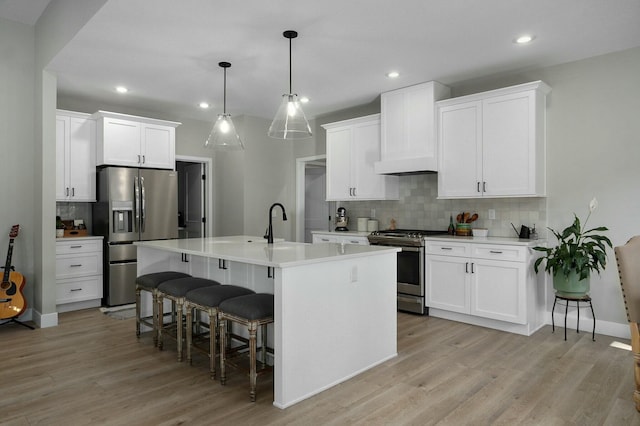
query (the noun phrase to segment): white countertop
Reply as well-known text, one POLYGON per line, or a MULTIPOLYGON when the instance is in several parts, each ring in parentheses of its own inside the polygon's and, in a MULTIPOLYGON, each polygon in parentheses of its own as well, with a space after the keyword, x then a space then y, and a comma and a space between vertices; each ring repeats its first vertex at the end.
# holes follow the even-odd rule
POLYGON ((70 241, 93 240, 102 240, 104 236, 83 236, 79 237, 58 237, 56 238, 56 242, 70 241))
POLYGON ((349 258, 365 257, 374 254, 395 253, 401 249, 393 247, 357 245, 331 243, 321 244, 312 244, 292 242, 288 242, 276 239, 274 244, 267 244, 265 238, 252 236, 232 236, 228 237, 218 237, 183 239, 147 241, 135 242, 136 246, 175 252, 271 267, 283 268, 315 263, 327 262, 349 258))
POLYGON ((464 243, 485 244, 512 245, 516 245, 529 247, 542 246, 546 244, 546 240, 542 239, 535 240, 506 237, 494 237, 490 236, 486 237, 460 236, 442 235, 440 236, 433 236, 425 237, 425 241, 435 241, 458 242, 464 243))
POLYGON ((368 231, 322 231, 314 230, 316 231, 311 231, 311 234, 335 235, 356 236, 362 236, 366 237, 372 233, 368 231))

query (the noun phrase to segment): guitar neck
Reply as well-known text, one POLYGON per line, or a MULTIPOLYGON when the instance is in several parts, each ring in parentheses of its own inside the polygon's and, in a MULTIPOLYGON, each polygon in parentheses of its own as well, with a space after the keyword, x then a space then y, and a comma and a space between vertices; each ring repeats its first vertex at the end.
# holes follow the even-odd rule
POLYGON ((14 239, 12 237, 9 242, 9 244, 6 261, 4 269, 3 278, 3 282, 8 282, 9 280, 11 269, 11 260, 12 256, 13 246, 14 239))

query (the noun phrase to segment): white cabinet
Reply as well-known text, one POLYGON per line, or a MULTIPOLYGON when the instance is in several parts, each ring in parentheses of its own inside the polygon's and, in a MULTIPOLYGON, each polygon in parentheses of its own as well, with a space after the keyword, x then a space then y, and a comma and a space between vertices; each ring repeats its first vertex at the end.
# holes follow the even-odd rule
POLYGON ((448 313, 465 314, 448 318, 529 335, 542 324, 538 299, 539 283, 532 269, 533 258, 528 247, 514 245, 448 241, 426 241, 426 303, 432 315, 440 317, 438 309, 448 313), (492 320, 487 322, 475 321, 476 318, 492 320))
POLYGON ((96 123, 89 115, 70 111, 58 110, 56 117, 56 201, 96 202, 96 164, 95 160, 96 140, 96 123))
POLYGON ((369 245, 366 235, 362 235, 342 234, 338 232, 322 232, 312 231, 312 243, 335 243, 348 244, 365 245, 369 245))
POLYGON ((380 94, 381 96, 381 156, 380 161, 374 163, 374 169, 376 173, 384 174, 391 173, 407 173, 423 171, 438 171, 438 162, 435 123, 435 101, 450 98, 450 88, 437 82, 432 81, 380 94))
POLYGON ((327 154, 326 167, 327 175, 326 196, 328 201, 355 200, 372 200, 399 199, 398 180, 397 176, 384 176, 374 173, 374 163, 380 159, 380 114, 373 115, 322 125, 326 130, 326 148, 327 154))
POLYGON ((546 196, 545 127, 545 108, 546 96, 551 90, 545 83, 539 81, 506 88, 437 102, 437 129, 439 164, 438 193, 439 198, 458 198, 540 196, 546 196))
POLYGON ((97 165, 109 165, 167 169, 175 169, 175 128, 181 123, 100 111, 93 115, 97 118, 97 165))
POLYGON ((78 309, 100 306, 103 293, 103 270, 102 237, 87 237, 79 238, 57 239, 56 244, 56 301, 58 313, 78 309))

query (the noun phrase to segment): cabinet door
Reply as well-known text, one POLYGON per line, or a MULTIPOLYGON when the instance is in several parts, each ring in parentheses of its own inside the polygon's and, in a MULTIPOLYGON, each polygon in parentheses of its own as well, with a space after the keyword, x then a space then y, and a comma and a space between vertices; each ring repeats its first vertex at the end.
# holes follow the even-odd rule
POLYGON ((426 307, 435 308, 455 312, 469 314, 470 296, 468 289, 469 273, 470 262, 468 258, 449 256, 427 255, 425 268, 426 272, 426 307))
POLYGON ((326 152, 327 150, 326 173, 327 184, 326 187, 326 194, 327 200, 346 200, 351 198, 352 189, 351 184, 351 147, 352 129, 348 127, 327 130, 326 135, 326 152))
POLYGON ((141 144, 141 167, 171 169, 175 169, 175 128, 166 126, 146 124, 144 122, 141 126, 142 139, 141 144))
POLYGON ((482 133, 483 149, 482 153, 483 169, 483 180, 486 184, 484 188, 484 196, 535 195, 536 187, 536 163, 535 108, 534 91, 525 92, 493 97, 483 101, 483 122, 482 133))
POLYGON ((351 165, 352 171, 351 180, 353 189, 352 194, 353 199, 385 199, 385 176, 376 174, 374 170, 374 163, 380 160, 380 128, 379 121, 369 123, 359 124, 354 127, 351 148, 351 165))
POLYGON ((70 201, 96 201, 96 195, 95 142, 95 121, 90 119, 85 119, 70 117, 70 124, 68 166, 68 178, 70 189, 70 201))
POLYGON ((140 148, 141 132, 141 127, 140 123, 118 119, 105 117, 103 119, 102 135, 98 136, 102 138, 102 164, 138 167, 141 162, 141 152, 140 148))
POLYGON ((482 113, 480 100, 438 108, 438 146, 440 158, 438 181, 438 196, 451 198, 460 197, 481 197, 482 167, 482 113))
POLYGON ((483 317, 520 324, 526 324, 526 270, 524 262, 510 262, 479 259, 474 259, 471 277, 471 314, 483 317))
POLYGON ((67 179, 69 162, 68 163, 69 138, 69 132, 70 118, 65 116, 57 116, 56 119, 56 201, 66 201, 70 193, 69 184, 67 179))

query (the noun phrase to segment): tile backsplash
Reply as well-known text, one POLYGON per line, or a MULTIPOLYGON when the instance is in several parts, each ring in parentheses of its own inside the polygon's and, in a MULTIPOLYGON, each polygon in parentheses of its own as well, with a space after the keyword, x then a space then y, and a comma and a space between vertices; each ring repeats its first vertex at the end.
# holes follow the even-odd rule
POLYGON ((92 232, 92 203, 78 202, 80 203, 68 202, 56 202, 56 216, 60 216, 60 218, 64 220, 83 219, 89 233, 90 235, 92 232))
POLYGON ((451 215, 455 223, 456 214, 463 212, 478 213, 479 218, 471 227, 489 228, 489 236, 516 237, 512 224, 519 230, 521 225, 535 226, 540 238, 546 238, 546 198, 498 198, 476 199, 437 199, 437 174, 420 174, 416 175, 400 176, 400 199, 392 201, 362 201, 342 202, 338 204, 346 208, 351 226, 355 230, 358 216, 379 219, 381 229, 388 229, 391 219, 395 219, 397 228, 447 230, 451 215), (495 210, 495 219, 488 218, 490 208, 495 210))

